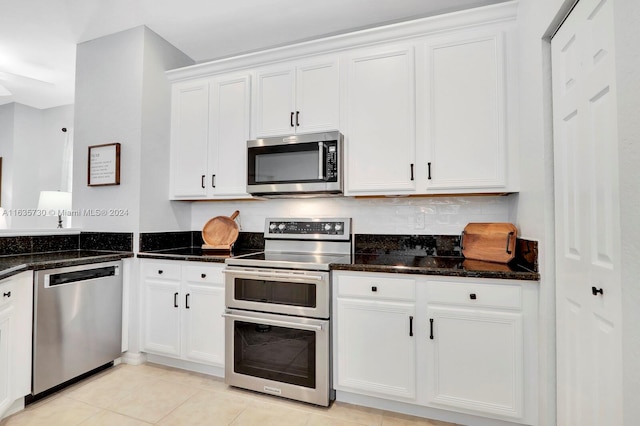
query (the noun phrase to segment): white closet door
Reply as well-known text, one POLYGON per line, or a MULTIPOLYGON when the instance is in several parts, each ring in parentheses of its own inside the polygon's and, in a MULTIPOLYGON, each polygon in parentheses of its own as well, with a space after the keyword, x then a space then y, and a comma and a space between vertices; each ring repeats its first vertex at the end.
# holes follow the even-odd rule
POLYGON ((611 0, 580 0, 552 41, 555 178, 557 337, 558 425, 622 425, 622 380, 620 242, 619 193, 617 166, 618 151, 613 23, 613 5, 611 0))

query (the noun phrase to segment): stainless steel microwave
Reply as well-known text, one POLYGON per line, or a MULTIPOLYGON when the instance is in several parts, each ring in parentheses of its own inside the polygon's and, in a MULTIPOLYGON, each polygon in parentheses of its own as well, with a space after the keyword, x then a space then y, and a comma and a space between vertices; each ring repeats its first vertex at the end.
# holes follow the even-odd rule
POLYGON ((338 195, 343 193, 343 135, 337 131, 281 137, 274 137, 247 141, 248 164, 247 171, 247 192, 255 196, 276 197, 338 195))

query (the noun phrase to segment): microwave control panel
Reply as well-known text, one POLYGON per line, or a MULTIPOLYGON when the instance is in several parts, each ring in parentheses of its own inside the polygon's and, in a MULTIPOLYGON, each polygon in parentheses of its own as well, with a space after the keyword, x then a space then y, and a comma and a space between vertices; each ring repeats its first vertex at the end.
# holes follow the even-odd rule
POLYGON ((330 182, 337 182, 338 178, 338 152, 337 141, 332 141, 330 142, 325 142, 326 156, 326 180, 330 182))

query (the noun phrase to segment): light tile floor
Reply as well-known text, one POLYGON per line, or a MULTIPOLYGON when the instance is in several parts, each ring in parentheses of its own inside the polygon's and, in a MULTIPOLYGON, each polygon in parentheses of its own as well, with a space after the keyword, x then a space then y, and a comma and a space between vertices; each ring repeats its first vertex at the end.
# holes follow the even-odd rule
POLYGON ((336 402, 329 409, 226 386, 221 379, 153 364, 136 366, 120 364, 28 406, 22 411, 0 421, 0 426, 72 426, 76 425, 91 426, 113 425, 122 426, 135 426, 152 424, 169 426, 180 425, 231 425, 236 426, 249 425, 268 426, 272 425, 343 426, 369 425, 386 426, 454 426, 453 424, 402 415, 380 410, 336 402))

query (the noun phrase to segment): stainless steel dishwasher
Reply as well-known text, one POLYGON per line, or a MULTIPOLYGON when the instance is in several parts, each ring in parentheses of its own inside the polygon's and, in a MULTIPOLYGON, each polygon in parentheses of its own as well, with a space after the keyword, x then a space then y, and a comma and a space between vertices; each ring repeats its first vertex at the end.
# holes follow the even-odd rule
POLYGON ((36 271, 34 278, 33 368, 32 383, 32 394, 36 395, 81 375, 111 362, 121 356, 122 324, 122 300, 123 296, 122 275, 122 261, 117 261, 36 271))

